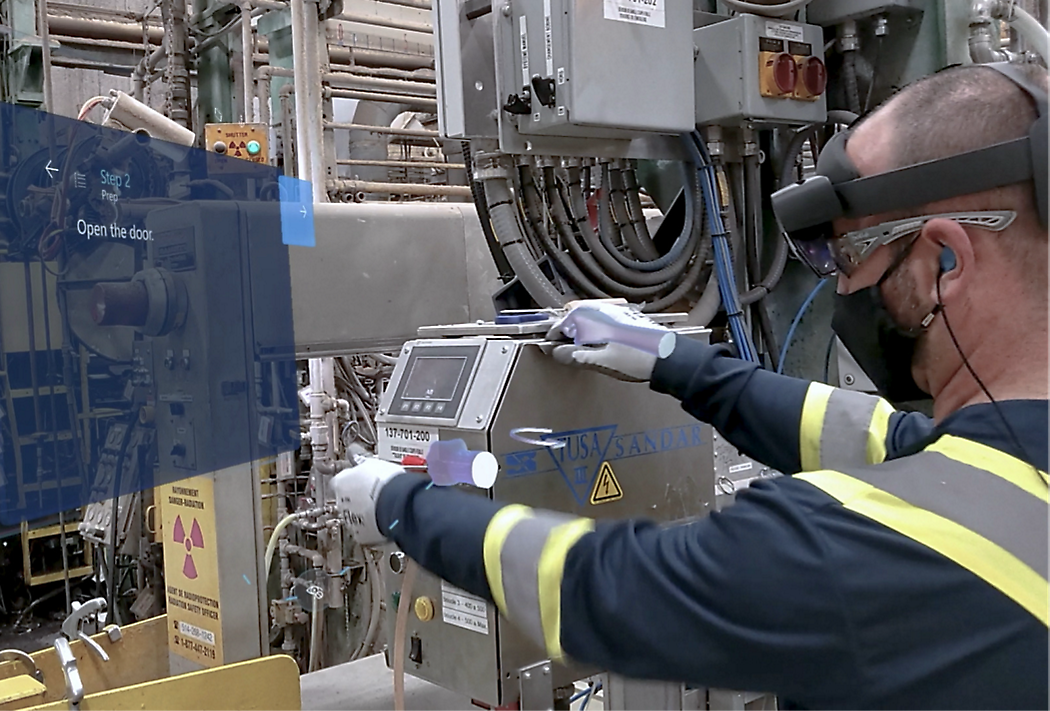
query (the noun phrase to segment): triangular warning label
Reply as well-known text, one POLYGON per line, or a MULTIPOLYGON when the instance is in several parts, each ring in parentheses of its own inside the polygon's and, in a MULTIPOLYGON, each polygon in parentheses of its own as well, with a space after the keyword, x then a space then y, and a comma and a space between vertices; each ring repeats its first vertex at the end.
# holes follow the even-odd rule
POLYGON ((606 461, 602 464, 589 500, 592 505, 602 504, 618 500, 623 498, 623 491, 617 480, 610 463, 606 461))

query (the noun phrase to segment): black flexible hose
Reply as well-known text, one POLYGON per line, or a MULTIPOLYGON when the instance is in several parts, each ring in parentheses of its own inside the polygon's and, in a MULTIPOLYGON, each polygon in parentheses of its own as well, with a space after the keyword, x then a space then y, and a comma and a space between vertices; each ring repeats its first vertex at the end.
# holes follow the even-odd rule
POLYGON ((642 258, 651 261, 659 258, 660 254, 650 234, 641 203, 640 194, 640 186, 634 169, 630 168, 622 172, 623 183, 626 197, 629 216, 631 223, 635 230, 643 249, 645 253, 638 255, 642 258))
POLYGON ((858 113, 861 111, 861 103, 856 68, 856 50, 843 52, 843 70, 844 84, 847 102, 851 112, 858 113))
POLYGON ((566 205, 566 200, 553 168, 543 168, 544 186, 547 194, 549 209, 555 225, 562 237, 562 241, 568 249, 571 256, 587 275, 600 287, 612 295, 635 300, 644 300, 660 293, 662 289, 658 287, 632 287, 619 283, 604 272, 591 253, 583 249, 573 229, 566 205))
POLYGON ((713 248, 713 244, 704 212, 704 204, 701 189, 698 181, 694 181, 691 187, 687 181, 686 188, 693 190, 693 199, 699 208, 696 213, 693 226, 694 233, 699 239, 696 245, 691 268, 677 288, 667 295, 658 300, 643 306, 643 312, 650 313, 662 311, 673 305, 688 294, 696 285, 709 276, 711 269, 705 270, 706 265, 713 248))
MULTIPOLYGON (((752 232, 748 232, 745 237, 754 247, 754 260, 749 265, 755 275, 760 274, 760 243, 763 235, 762 212, 761 204, 762 196, 761 176, 757 156, 745 157, 745 196, 750 196, 753 212, 747 209, 748 202, 745 198, 745 224, 750 223, 752 232)), ((778 229, 776 234, 777 238, 776 249, 770 269, 753 288, 741 296, 742 305, 752 304, 762 299, 774 289, 784 274, 789 256, 789 245, 785 235, 778 229)), ((766 339, 769 334, 762 334, 766 339)))
POLYGON ((473 172, 472 155, 469 141, 462 141, 462 151, 466 168, 468 172, 468 182, 472 197, 489 251, 499 273, 501 281, 507 283, 513 279, 514 275, 512 267, 503 252, 493 229, 482 183, 473 179, 473 172))
POLYGON ((695 209, 691 191, 685 192, 685 216, 682 230, 672 247, 667 254, 655 260, 644 262, 631 259, 617 250, 611 240, 612 235, 622 234, 629 245, 628 236, 634 236, 632 227, 624 230, 619 219, 627 220, 626 204, 621 205, 623 212, 622 216, 617 216, 616 186, 613 177, 613 171, 603 165, 603 186, 599 201, 599 239, 601 243, 614 259, 627 269, 645 272, 656 272, 667 268, 670 274, 681 273, 688 261, 691 253, 690 242, 693 235, 692 224, 694 219, 695 209))
POLYGON ((506 179, 496 178, 484 181, 485 193, 494 231, 498 235, 503 235, 500 245, 518 279, 536 302, 543 308, 558 308, 563 306, 569 299, 557 290, 547 277, 542 273, 524 241, 525 237, 518 222, 518 211, 506 179))
POLYGON ((681 273, 685 265, 678 271, 665 270, 641 273, 631 271, 616 261, 604 247, 590 224, 587 213, 587 209, 580 186, 578 169, 570 168, 569 175, 570 210, 575 224, 592 254, 604 270, 618 281, 634 287, 646 287, 673 288, 674 281, 681 273))
POLYGON ((609 294, 598 288, 579 268, 569 255, 558 247, 542 222, 543 206, 541 197, 537 188, 532 169, 528 166, 519 166, 519 178, 522 189, 522 198, 525 208, 525 214, 534 232, 539 238, 545 252, 574 288, 593 298, 608 298, 609 294))
POLYGON ((613 220, 621 240, 627 247, 630 253, 648 263, 648 260, 659 258, 659 254, 650 257, 641 241, 637 230, 630 219, 621 170, 617 167, 609 166, 606 173, 608 180, 607 185, 609 201, 613 220))

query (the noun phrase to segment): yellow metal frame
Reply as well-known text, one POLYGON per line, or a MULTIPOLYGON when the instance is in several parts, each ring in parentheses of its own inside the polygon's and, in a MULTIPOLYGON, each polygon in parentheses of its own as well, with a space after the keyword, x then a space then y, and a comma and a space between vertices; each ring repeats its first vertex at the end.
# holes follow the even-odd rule
MULTIPOLYGON (((121 628, 122 638, 115 643, 104 632, 91 637, 110 655, 111 662, 102 662, 97 655, 78 640, 70 643, 86 693, 91 694, 166 677, 170 674, 167 640, 167 616, 163 615, 121 628)), ((53 647, 49 646, 30 655, 43 676, 46 691, 43 697, 28 700, 34 705, 62 700, 65 704, 65 681, 59 660, 53 647)), ((27 673, 25 665, 17 661, 0 662, 0 683, 27 673)), ((0 704, 0 710, 25 709, 29 703, 0 704)))
MULTIPOLYGON (((58 524, 44 527, 30 529, 27 522, 23 521, 21 525, 21 535, 23 559, 23 576, 28 586, 36 586, 59 581, 65 579, 65 573, 61 571, 52 573, 35 574, 32 570, 30 554, 30 541, 55 536, 61 535, 62 526, 58 524)), ((93 560, 91 546, 84 544, 84 565, 69 569, 69 578, 77 578, 93 574, 93 560)), ((74 535, 81 539, 77 523, 70 522, 65 524, 66 535, 74 535)))
MULTIPOLYGON (((290 656, 276 655, 204 670, 93 694, 87 695, 79 706, 81 711, 140 711, 144 709, 163 711, 217 711, 230 709, 245 710, 299 711, 301 707, 299 672, 297 664, 290 656)), ((68 702, 64 700, 30 708, 40 711, 68 711, 68 702)))
MULTIPOLYGON (((122 638, 114 643, 104 632, 92 637, 110 656, 110 662, 103 662, 79 640, 70 643, 86 694, 80 706, 81 711, 162 709, 174 711, 236 709, 240 710, 271 709, 278 711, 298 711, 301 707, 299 672, 296 662, 289 656, 271 656, 176 676, 170 676, 167 628, 170 623, 167 614, 122 628, 122 638)), ((54 649, 50 647, 31 654, 44 680, 43 694, 20 661, 0 662, 0 711, 25 711, 29 709, 52 709, 66 711, 69 707, 62 670, 54 649), (12 692, 5 697, 2 692, 6 689, 12 692)))

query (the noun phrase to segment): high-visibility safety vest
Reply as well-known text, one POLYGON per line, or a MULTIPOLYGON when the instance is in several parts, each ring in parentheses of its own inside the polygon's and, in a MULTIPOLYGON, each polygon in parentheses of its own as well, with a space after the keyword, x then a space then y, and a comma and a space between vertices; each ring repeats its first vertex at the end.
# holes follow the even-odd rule
POLYGON ((799 445, 801 471, 833 469, 879 463, 885 460, 887 453, 886 443, 891 415, 896 411, 888 401, 874 395, 832 387, 821 383, 811 383, 807 391, 800 420, 799 445))
MULTIPOLYGON (((811 471, 795 475, 839 501, 843 507, 888 528, 936 552, 969 571, 1010 598, 1046 626, 1050 591, 1047 579, 1048 551, 1047 539, 1048 490, 1046 473, 994 448, 946 434, 920 453, 878 464, 811 471)), ((567 553, 583 536, 594 530, 594 521, 510 504, 499 511, 488 524, 484 544, 484 561, 489 586, 500 611, 543 648, 555 662, 565 658, 561 643, 561 586, 567 553)), ((859 442, 866 439, 863 460, 880 452, 872 443, 886 439, 855 437, 861 428, 854 427, 853 451, 835 450, 832 441, 815 452, 823 459, 854 458, 860 454, 859 442)), ((878 417, 877 401, 867 417, 878 417)), ((825 411, 836 404, 825 400, 825 411)))

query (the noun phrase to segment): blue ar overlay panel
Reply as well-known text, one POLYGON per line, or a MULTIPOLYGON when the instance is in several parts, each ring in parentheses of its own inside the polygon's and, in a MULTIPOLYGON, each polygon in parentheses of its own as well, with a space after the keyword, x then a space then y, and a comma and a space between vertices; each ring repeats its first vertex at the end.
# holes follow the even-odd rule
POLYGON ((174 481, 268 459, 299 447, 299 423, 288 251, 314 242, 310 184, 284 177, 279 169, 7 104, 0 106, 0 274, 0 536, 25 521, 43 522, 64 511, 174 481))

